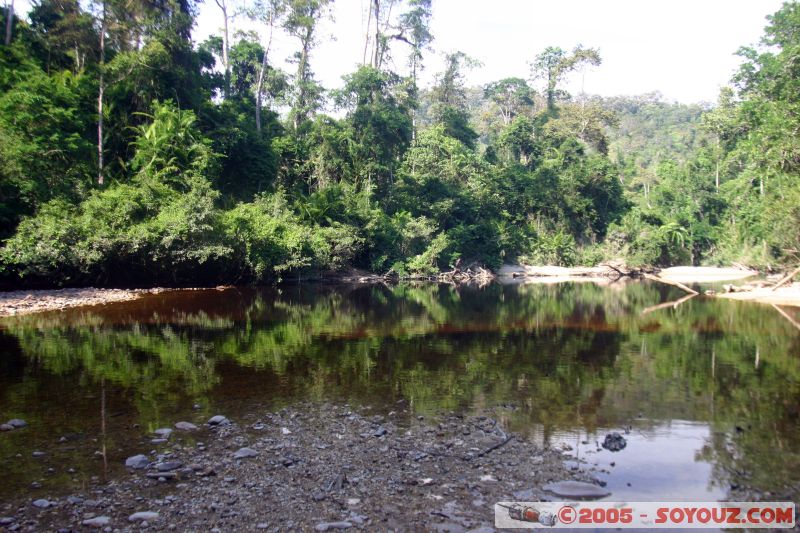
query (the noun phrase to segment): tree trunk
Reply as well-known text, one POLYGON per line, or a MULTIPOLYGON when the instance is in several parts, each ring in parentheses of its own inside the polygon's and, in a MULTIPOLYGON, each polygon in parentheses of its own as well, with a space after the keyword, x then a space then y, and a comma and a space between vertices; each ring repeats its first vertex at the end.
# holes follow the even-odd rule
POLYGON ((222 59, 225 72, 225 96, 228 97, 230 90, 230 78, 229 55, 229 32, 228 23, 229 23, 226 0, 215 0, 216 3, 221 10, 223 15, 223 40, 222 59))
POLYGON ((102 5, 100 35, 100 74, 98 96, 98 142, 97 146, 98 154, 98 185, 104 185, 104 144, 103 140, 104 128, 104 92, 105 88, 104 77, 105 55, 106 8, 105 0, 103 0, 102 5))
POLYGON ((261 120, 261 116, 262 98, 264 81, 268 65, 268 56, 271 46, 273 35, 274 27, 272 22, 270 22, 269 36, 262 60, 261 69, 258 76, 256 96, 256 107, 255 114, 257 131, 261 132, 262 127, 261 120))
POLYGON ((373 9, 371 3, 368 9, 368 16, 363 54, 362 61, 362 66, 366 66, 366 60, 370 38, 370 32, 372 16, 372 11, 373 9))
POLYGON ((5 41, 4 39, 5 46, 10 46, 12 37, 13 24, 14 14, 14 0, 11 0, 7 5, 7 16, 5 32, 5 41))
POLYGON ((720 154, 719 152, 720 148, 720 140, 718 134, 716 141, 716 149, 717 147, 715 174, 715 181, 716 191, 719 192, 719 187, 720 183, 719 179, 720 163, 719 164, 720 154))
POLYGON ((379 60, 380 38, 380 0, 374 0, 375 20, 375 37, 374 50, 373 67, 377 69, 379 68, 379 60))
POLYGON ((296 110, 294 118, 294 126, 296 131, 299 128, 300 122, 305 119, 305 107, 307 99, 307 93, 308 89, 306 85, 307 79, 307 64, 310 46, 313 35, 313 30, 309 26, 302 40, 302 48, 300 60, 298 64, 298 71, 297 76, 299 87, 296 105, 296 110))

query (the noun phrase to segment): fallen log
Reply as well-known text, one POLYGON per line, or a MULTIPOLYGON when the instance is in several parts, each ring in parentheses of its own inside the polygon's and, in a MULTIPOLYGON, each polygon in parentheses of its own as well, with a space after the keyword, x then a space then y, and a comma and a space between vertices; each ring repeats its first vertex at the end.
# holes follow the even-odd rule
POLYGON ((679 282, 666 279, 652 274, 644 273, 644 277, 650 280, 660 282, 669 285, 677 287, 692 295, 698 295, 698 292, 683 284, 679 282))
POLYGON ((799 267, 780 280, 770 289, 774 291, 789 281, 796 275, 800 272, 800 267, 799 267))
POLYGON ((795 327, 799 330, 800 330, 800 323, 799 323, 795 320, 787 313, 778 306, 779 305, 772 304, 773 309, 774 308, 785 318, 795 327))
POLYGON ((650 313, 660 309, 671 308, 675 309, 683 303, 697 296, 697 294, 687 294, 687 295, 675 301, 671 301, 656 305, 648 307, 642 310, 641 315, 650 313))

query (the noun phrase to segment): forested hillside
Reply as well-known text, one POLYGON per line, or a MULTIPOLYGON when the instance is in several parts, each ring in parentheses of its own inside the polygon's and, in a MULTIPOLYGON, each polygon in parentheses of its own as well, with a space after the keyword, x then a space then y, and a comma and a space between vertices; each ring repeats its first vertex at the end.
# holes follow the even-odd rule
POLYGON ((343 86, 329 91, 314 76, 314 50, 323 41, 319 26, 330 13, 333 0, 253 0, 242 14, 256 31, 235 32, 224 0, 217 1, 226 32, 199 43, 191 38, 198 6, 191 0, 95 0, 88 10, 75 0, 40 0, 26 17, 3 11, 4 45, 0 46, 0 267, 6 284, 198 284, 259 282, 355 267, 379 273, 428 274, 475 261, 493 268, 509 261, 568 265, 622 258, 635 266, 735 262, 764 267, 800 259, 800 5, 791 1, 769 19, 760 47, 740 49, 744 64, 713 106, 672 104, 654 95, 608 98, 567 94, 563 84, 570 74, 591 66, 602 72, 602 57, 592 48, 530 50, 530 69, 480 87, 467 86, 467 75, 478 63, 461 52, 451 52, 432 86, 420 87, 419 75, 431 50, 431 0, 372 0, 363 57, 342 59, 343 86), (289 64, 271 48, 278 33, 296 43, 289 64))

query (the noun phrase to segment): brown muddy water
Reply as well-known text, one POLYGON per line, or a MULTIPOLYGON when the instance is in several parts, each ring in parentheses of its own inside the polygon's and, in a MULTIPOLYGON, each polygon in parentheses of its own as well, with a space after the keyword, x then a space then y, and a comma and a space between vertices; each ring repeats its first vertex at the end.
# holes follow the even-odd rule
MULTIPOLYGON (((567 448, 567 465, 593 471, 612 490, 611 500, 800 500, 800 330, 771 306, 698 297, 677 306, 642 311, 684 295, 670 287, 634 282, 603 287, 591 284, 525 285, 492 284, 483 288, 427 284, 351 286, 292 285, 278 288, 177 291, 146 296, 136 301, 0 319, 0 423, 16 417, 27 421, 27 428, 0 433, 0 500, 79 490, 95 476, 101 479, 124 475, 124 457, 140 452, 142 435, 180 420, 204 420, 220 412, 231 418, 262 409, 274 409, 301 401, 325 401, 390 410, 398 400, 406 400, 415 414, 429 415, 446 411, 473 412, 488 407, 503 406, 505 426, 542 444, 567 448), (628 446, 616 453, 598 445, 610 430, 623 433, 628 446)), ((783 309, 797 321, 798 308, 783 309)))

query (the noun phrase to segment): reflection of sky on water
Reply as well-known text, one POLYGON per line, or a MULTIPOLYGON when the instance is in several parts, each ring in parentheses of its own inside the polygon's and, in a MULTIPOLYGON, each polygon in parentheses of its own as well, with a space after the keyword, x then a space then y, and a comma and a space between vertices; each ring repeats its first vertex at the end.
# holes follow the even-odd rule
POLYGON ((591 434, 558 434, 554 440, 569 445, 574 449, 568 453, 581 461, 583 468, 591 467, 597 471, 597 479, 607 483, 606 487, 613 492, 608 501, 628 500, 651 501, 713 501, 725 497, 725 491, 712 484, 712 466, 708 463, 697 459, 697 455, 708 441, 710 430, 707 424, 674 420, 640 430, 635 423, 627 434, 618 428, 610 428, 591 434), (628 445, 618 452, 612 452, 600 447, 606 434, 615 431, 623 435, 628 445))

